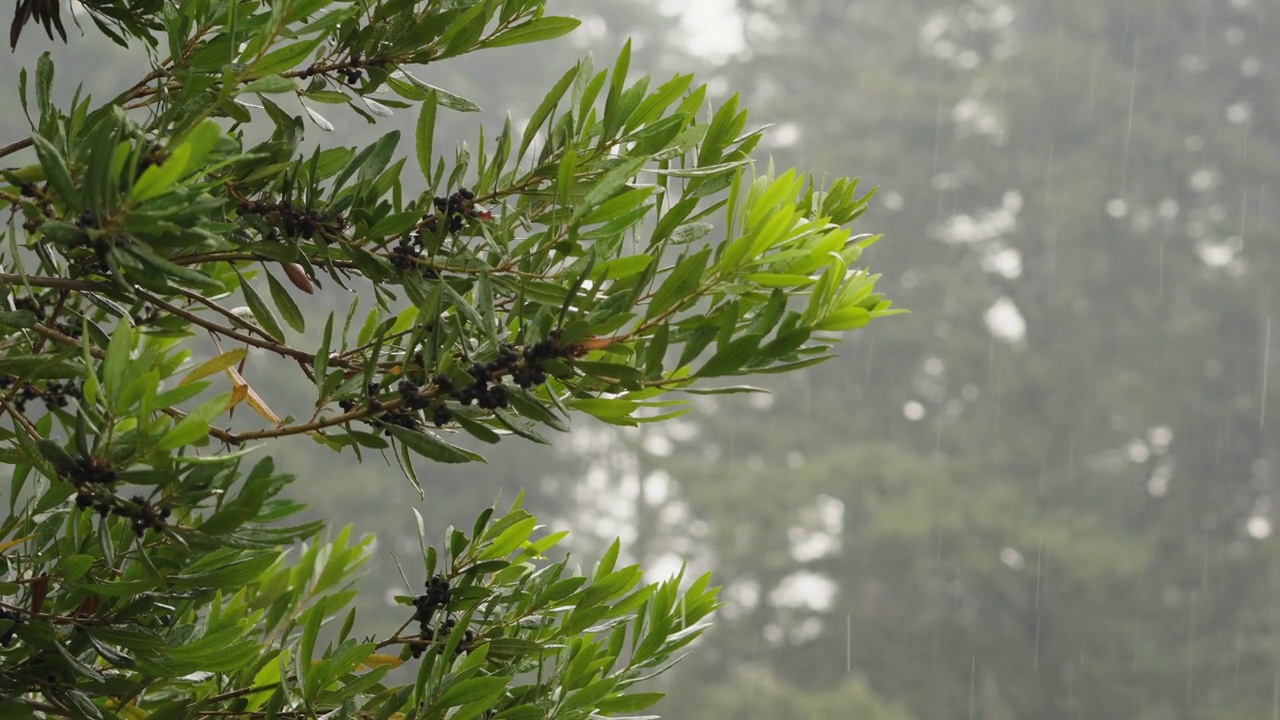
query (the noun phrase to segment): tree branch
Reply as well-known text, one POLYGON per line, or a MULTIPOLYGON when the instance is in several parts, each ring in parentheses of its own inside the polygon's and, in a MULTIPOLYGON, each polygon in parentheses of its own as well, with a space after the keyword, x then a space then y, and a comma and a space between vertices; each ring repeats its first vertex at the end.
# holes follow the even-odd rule
POLYGON ((6 285, 17 286, 26 285, 36 287, 56 288, 81 291, 101 291, 107 289, 108 285, 100 283, 56 277, 47 277, 5 273, 0 273, 0 282, 6 285))
MULTIPOLYGON (((263 340, 209 320, 171 304, 143 290, 137 290, 138 296, 145 301, 159 309, 225 337, 284 356, 314 364, 315 355, 274 341, 263 340)), ((358 369, 352 364, 337 358, 331 357, 326 360, 329 365, 346 369, 358 369)))

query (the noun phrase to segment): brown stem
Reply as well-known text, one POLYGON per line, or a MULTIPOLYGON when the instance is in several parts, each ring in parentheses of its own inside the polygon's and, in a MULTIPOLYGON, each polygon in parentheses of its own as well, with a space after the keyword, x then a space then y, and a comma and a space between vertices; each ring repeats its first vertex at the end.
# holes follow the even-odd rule
POLYGON ((39 441, 43 439, 31 422, 16 408, 10 400, 6 399, 0 399, 0 405, 8 414, 12 416, 17 424, 21 426, 27 435, 34 441, 39 441))
POLYGON ((67 290, 90 291, 101 291, 109 287, 103 284, 57 277, 46 277, 4 273, 0 273, 0 283, 15 286, 28 285, 34 287, 61 288, 67 290))
POLYGON ((399 635, 413 622, 414 618, 412 616, 407 620, 395 631, 391 637, 378 643, 374 649, 382 649, 388 646, 401 643, 404 640, 399 635))
POLYGON ((265 340, 274 342, 274 338, 264 330, 248 322, 231 311, 195 292, 180 289, 181 293, 190 300, 197 302, 222 315, 246 330, 261 335, 265 340))
POLYGON ((366 407, 359 408, 343 414, 298 425, 238 433, 226 433, 225 437, 214 435, 231 444, 240 444, 247 441, 288 436, 312 432, 366 418, 383 411, 397 409, 403 405, 403 400, 395 399, 380 405, 378 410, 374 411, 366 407))
POLYGON ((22 140, 16 141, 0 148, 0 157, 4 157, 32 146, 34 142, 29 138, 27 138, 22 140))
MULTIPOLYGON (((71 291, 67 289, 63 289, 59 294, 57 302, 45 321, 49 326, 53 326, 56 322, 58 316, 64 308, 71 291)), ((39 355, 43 349, 45 341, 48 337, 42 337, 32 347, 32 355, 39 355)))
MULTIPOLYGON (((32 329, 44 338, 52 340, 69 346, 78 349, 82 347, 82 343, 78 340, 54 328, 48 326, 38 322, 32 329)), ((105 352, 99 348, 90 344, 90 354, 97 358, 105 357, 105 352)))
MULTIPOLYGON (((137 290, 138 296, 145 301, 162 310, 225 337, 284 356, 314 364, 315 355, 274 341, 263 340, 209 320, 171 304, 143 290, 137 290)), ((355 369, 351 363, 332 357, 327 360, 328 364, 349 369, 355 369)))

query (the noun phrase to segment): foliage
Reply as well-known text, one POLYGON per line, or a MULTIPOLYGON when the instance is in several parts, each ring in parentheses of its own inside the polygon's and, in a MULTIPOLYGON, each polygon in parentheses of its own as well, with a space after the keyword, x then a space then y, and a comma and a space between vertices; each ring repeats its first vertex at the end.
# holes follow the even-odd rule
POLYGON ((706 90, 684 74, 659 85, 646 76, 628 82, 629 44, 607 72, 586 58, 567 71, 519 132, 509 120, 495 137, 442 157, 434 143, 438 112, 475 110, 475 103, 418 78, 421 68, 479 50, 556 38, 578 21, 545 15, 540 0, 351 3, 325 0, 191 0, 161 7, 121 0, 92 4, 93 17, 122 18, 111 38, 165 51, 142 80, 100 105, 79 87, 66 108, 53 102, 54 64, 46 53, 21 75, 18 93, 32 133, 0 149, 30 162, 1 171, 0 199, 10 207, 0 354, 3 461, 13 467, 0 539, 0 706, 5 717, 141 717, 584 718, 631 713, 659 699, 632 687, 666 669, 698 634, 717 601, 706 576, 643 585, 638 566, 617 567, 616 543, 586 578, 545 557, 563 534, 543 535, 518 501, 502 514, 487 510, 468 533, 450 529, 440 550, 422 544, 423 572, 407 571, 403 626, 387 638, 357 633, 349 581, 371 548, 345 531, 324 542, 319 523, 282 524, 303 506, 281 495, 292 479, 269 459, 251 460, 258 441, 304 435, 328 450, 390 457, 422 493, 416 462, 467 463, 484 459, 465 445, 565 429, 572 410, 618 425, 644 424, 684 412, 676 392, 737 392, 702 380, 800 369, 828 359, 836 335, 897 311, 874 289, 876 277, 853 267, 875 236, 852 236, 845 226, 867 207, 855 181, 839 179, 823 189, 794 172, 755 174, 748 157, 760 138, 734 99, 705 115, 706 90), (304 144, 308 132, 332 130, 323 105, 344 106, 371 121, 416 106, 414 158, 428 189, 412 196, 394 130, 363 148, 304 144), (315 387, 315 403, 297 414, 276 412, 271 387, 251 382, 259 367, 293 366, 315 387), (357 295, 347 310, 320 317, 297 298, 330 283, 357 295), (389 673, 403 662, 417 667, 411 683, 389 673), (208 359, 194 337, 210 337, 208 359))

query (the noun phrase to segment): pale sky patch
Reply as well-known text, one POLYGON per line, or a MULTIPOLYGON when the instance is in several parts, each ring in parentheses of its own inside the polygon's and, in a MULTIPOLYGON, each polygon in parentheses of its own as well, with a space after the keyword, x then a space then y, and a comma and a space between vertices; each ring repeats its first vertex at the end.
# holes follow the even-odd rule
POLYGON ((684 37, 684 44, 691 53, 708 59, 714 62, 723 62, 745 49, 743 19, 736 7, 735 0, 698 0, 694 2, 686 2, 679 0, 659 0, 658 9, 665 16, 679 18, 679 27, 684 37))

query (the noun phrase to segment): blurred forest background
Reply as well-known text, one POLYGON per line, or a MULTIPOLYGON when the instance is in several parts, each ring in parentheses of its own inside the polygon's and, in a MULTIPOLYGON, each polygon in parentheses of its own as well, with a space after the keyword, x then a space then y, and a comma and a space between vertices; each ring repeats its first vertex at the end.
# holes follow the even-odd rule
MULTIPOLYGON (((452 141, 476 143, 477 121, 496 131, 508 111, 518 128, 558 76, 587 50, 609 64, 627 36, 635 39, 632 74, 696 71, 721 101, 739 90, 755 124, 774 123, 761 157, 828 175, 854 175, 881 189, 856 231, 886 233, 870 254, 888 296, 914 312, 857 334, 837 360, 771 383, 771 395, 703 397, 677 422, 635 431, 581 422, 551 450, 518 441, 486 450, 488 466, 424 468, 425 502, 391 466, 374 457, 362 465, 303 439, 277 447, 278 464, 302 477, 293 491, 319 515, 379 536, 360 602, 362 614, 396 624, 389 597, 406 591, 390 552, 413 565, 418 552, 412 505, 426 516, 432 537, 525 486, 531 511, 574 533, 572 546, 586 567, 617 534, 654 579, 686 561, 726 586, 717 626, 664 682, 671 695, 656 711, 678 719, 788 718, 1048 720, 1094 718, 1249 720, 1280 716, 1280 571, 1273 534, 1280 450, 1280 218, 1275 199, 1280 193, 1280 7, 1260 0, 698 0, 560 0, 551 10, 585 20, 566 42, 487 52, 423 69, 418 76, 479 103, 483 114, 447 114, 452 141)), ((63 98, 80 82, 100 99, 143 74, 146 58, 126 56, 91 29, 63 48, 29 28, 15 55, 0 63, 4 88, 46 48, 54 51, 63 98)), ((364 144, 392 126, 411 134, 415 117, 402 113, 372 126, 340 106, 318 107, 338 128, 323 143, 364 144)), ((308 389, 255 371, 252 354, 245 375, 281 413, 305 413, 308 389)), ((0 109, 0 143, 27 136, 20 106, 12 96, 0 109)), ((328 284, 316 302, 344 312, 352 297, 328 284)))

